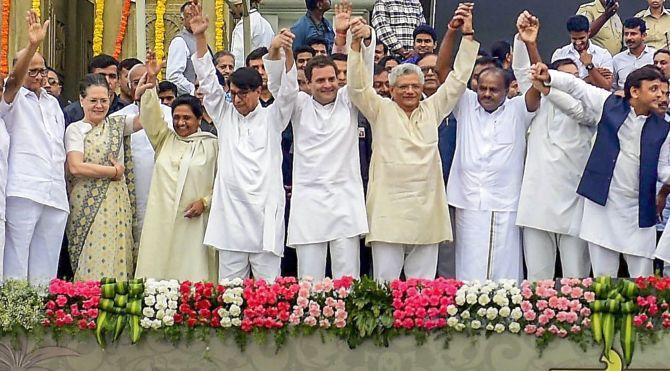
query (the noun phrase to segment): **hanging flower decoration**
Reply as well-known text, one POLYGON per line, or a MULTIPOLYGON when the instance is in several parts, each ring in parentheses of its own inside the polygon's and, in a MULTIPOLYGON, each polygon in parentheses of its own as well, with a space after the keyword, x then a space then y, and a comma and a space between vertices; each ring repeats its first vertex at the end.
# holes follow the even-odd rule
POLYGON ((103 40, 104 22, 103 18, 104 12, 104 0, 96 0, 95 9, 94 27, 93 44, 93 52, 94 56, 102 53, 103 45, 103 40))
MULTIPOLYGON (((161 61, 164 59, 165 53, 164 47, 165 29, 164 17, 166 10, 166 0, 158 0, 156 6, 155 38, 155 42, 154 49, 156 57, 156 60, 161 61)), ((161 74, 163 73, 159 73, 158 78, 160 80, 162 79, 161 74)))
POLYGON ((40 16, 41 19, 41 12, 40 8, 41 4, 41 0, 32 0, 32 4, 31 8, 40 16))
POLYGON ((225 20, 224 7, 224 0, 215 0, 215 12, 216 16, 215 27, 215 45, 216 51, 223 50, 224 46, 224 29, 225 23, 224 18, 225 20))
POLYGON ((8 55, 9 33, 9 20, 11 0, 3 0, 2 5, 1 29, 0 38, 0 75, 5 76, 9 73, 8 61, 8 55))
POLYGON ((123 41, 126 33, 131 6, 131 0, 124 0, 121 18, 120 25, 115 42, 115 47, 113 56, 118 60, 121 54, 123 41))

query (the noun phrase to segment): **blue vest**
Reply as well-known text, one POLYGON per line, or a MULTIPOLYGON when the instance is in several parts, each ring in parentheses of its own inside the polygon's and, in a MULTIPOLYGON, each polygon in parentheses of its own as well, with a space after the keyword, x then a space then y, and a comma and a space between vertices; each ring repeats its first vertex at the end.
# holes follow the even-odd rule
MULTIPOLYGON (((620 149, 618 132, 630 112, 630 105, 625 99, 612 94, 605 102, 601 119, 598 125, 596 140, 579 185, 577 193, 600 205, 605 206, 616 162, 620 149)), ((661 147, 670 131, 670 127, 661 116, 652 113, 646 121, 642 130, 640 149, 639 191, 639 228, 653 227, 656 223, 656 215, 655 204, 658 161, 661 147)))

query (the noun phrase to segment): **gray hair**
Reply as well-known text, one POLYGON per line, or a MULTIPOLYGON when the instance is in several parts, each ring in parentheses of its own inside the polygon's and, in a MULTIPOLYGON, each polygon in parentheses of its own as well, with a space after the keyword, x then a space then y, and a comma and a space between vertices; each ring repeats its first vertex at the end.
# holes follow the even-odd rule
POLYGON ((389 76, 389 86, 395 86, 398 78, 402 76, 414 74, 418 75, 420 83, 423 85, 425 81, 424 75, 420 67, 414 64, 407 63, 403 63, 393 68, 389 76))

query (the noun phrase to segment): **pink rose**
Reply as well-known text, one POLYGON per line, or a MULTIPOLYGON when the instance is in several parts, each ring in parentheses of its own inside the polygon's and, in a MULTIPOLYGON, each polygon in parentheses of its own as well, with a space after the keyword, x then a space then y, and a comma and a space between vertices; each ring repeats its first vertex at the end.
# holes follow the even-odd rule
POLYGON ((570 330, 572 333, 576 333, 575 334, 580 332, 581 331, 581 327, 577 325, 573 325, 570 330))
POLYGON ((536 331, 537 327, 534 325, 532 325, 528 324, 530 325, 526 325, 524 329, 524 332, 528 334, 534 334, 536 331))
POLYGON ((63 295, 58 295, 55 302, 60 307, 62 307, 66 305, 67 303, 67 298, 63 295))
POLYGON ((549 298, 548 303, 549 307, 553 308, 557 308, 558 306, 558 301, 559 301, 557 297, 554 296, 549 298))
POLYGON ((535 312, 536 311, 530 310, 526 312, 524 312, 524 317, 527 321, 531 321, 535 320, 536 316, 537 316, 535 312))
POLYGON ((541 311, 547 308, 548 306, 548 304, 546 300, 538 300, 536 303, 536 305, 537 309, 541 311))
POLYGON ((335 318, 340 320, 344 320, 348 317, 348 313, 346 311, 342 310, 337 310, 335 314, 335 318))
POLYGON ((561 311, 557 313, 556 318, 559 322, 565 322, 567 319, 567 313, 563 311, 561 311))
POLYGON ((595 293, 591 291, 587 291, 585 292, 584 293, 584 297, 587 302, 590 303, 594 301, 595 301, 595 293))
POLYGON ((531 298, 533 294, 531 289, 527 287, 523 287, 521 291, 521 294, 524 299, 529 299, 531 298))
POLYGON ((583 279, 581 283, 583 287, 590 287, 592 285, 593 279, 589 277, 584 279, 583 279))
POLYGON ((541 337, 545 332, 545 329, 542 327, 538 327, 535 333, 535 334, 537 337, 541 337))
POLYGON ((559 337, 563 338, 567 336, 568 332, 564 329, 560 329, 557 334, 558 334, 559 337))
POLYGON ((561 287, 561 293, 565 295, 567 295, 571 293, 572 289, 570 286, 565 285, 561 287))
POLYGON ((330 321, 328 319, 324 319, 319 322, 321 328, 329 328, 330 326, 330 321))
POLYGON ((546 315, 542 314, 538 317, 538 321, 541 325, 545 325, 549 322, 549 318, 546 315))
POLYGON ((549 318, 549 319, 553 319, 555 316, 556 315, 554 310, 550 309, 551 308, 546 308, 543 312, 543 314, 549 318))
POLYGON ((548 329, 549 332, 555 335, 558 334, 559 330, 557 326, 555 325, 551 325, 548 329))
POLYGON ((307 298, 300 296, 297 299, 296 303, 298 307, 305 308, 309 305, 309 301, 307 298))
POLYGON ((318 323, 317 322, 316 318, 312 316, 309 316, 305 318, 304 323, 309 326, 314 326, 318 323))
POLYGON ((523 301, 522 301, 520 306, 521 306, 522 311, 525 312, 532 310, 532 305, 530 301, 525 300, 523 301))
POLYGON ((325 317, 331 317, 333 316, 335 312, 333 308, 334 307, 329 306, 325 306, 323 309, 323 313, 325 317))
POLYGON ((579 287, 573 287, 570 296, 571 294, 571 297, 576 299, 581 297, 583 294, 583 289, 582 289, 579 287))

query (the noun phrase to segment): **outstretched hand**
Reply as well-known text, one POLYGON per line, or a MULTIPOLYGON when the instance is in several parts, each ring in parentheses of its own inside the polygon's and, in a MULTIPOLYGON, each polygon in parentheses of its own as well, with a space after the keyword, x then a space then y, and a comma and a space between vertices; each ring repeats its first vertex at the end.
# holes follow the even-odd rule
POLYGON ((202 6, 198 0, 192 0, 189 6, 192 14, 190 21, 191 32, 196 35, 204 34, 207 29, 209 25, 209 20, 207 16, 203 13, 202 6))
POLYGON ((448 29, 454 30, 461 29, 462 32, 472 32, 472 11, 475 3, 468 2, 459 4, 457 8, 454 12, 454 14, 452 18, 448 24, 448 29), (467 21, 469 24, 469 30, 462 29, 467 21))
POLYGON ((338 33, 346 33, 350 27, 350 23, 352 12, 352 6, 348 0, 342 0, 337 4, 335 6, 335 14, 334 18, 335 30, 338 33))
POLYGON ((34 46, 38 45, 45 39, 46 35, 50 22, 49 20, 45 21, 44 24, 41 24, 39 15, 33 10, 28 10, 26 17, 26 21, 28 28, 28 37, 30 44, 34 46))
POLYGON ((517 20, 517 28, 521 41, 528 43, 536 43, 540 25, 538 18, 534 16, 526 10, 520 14, 517 20))
POLYGON ((354 40, 360 41, 360 40, 369 38, 371 35, 371 29, 361 17, 357 17, 350 21, 350 30, 352 34, 354 40))
POLYGON ((284 49, 285 52, 289 52, 292 50, 293 40, 295 39, 295 35, 287 28, 282 28, 272 41, 270 47, 275 50, 284 49))

